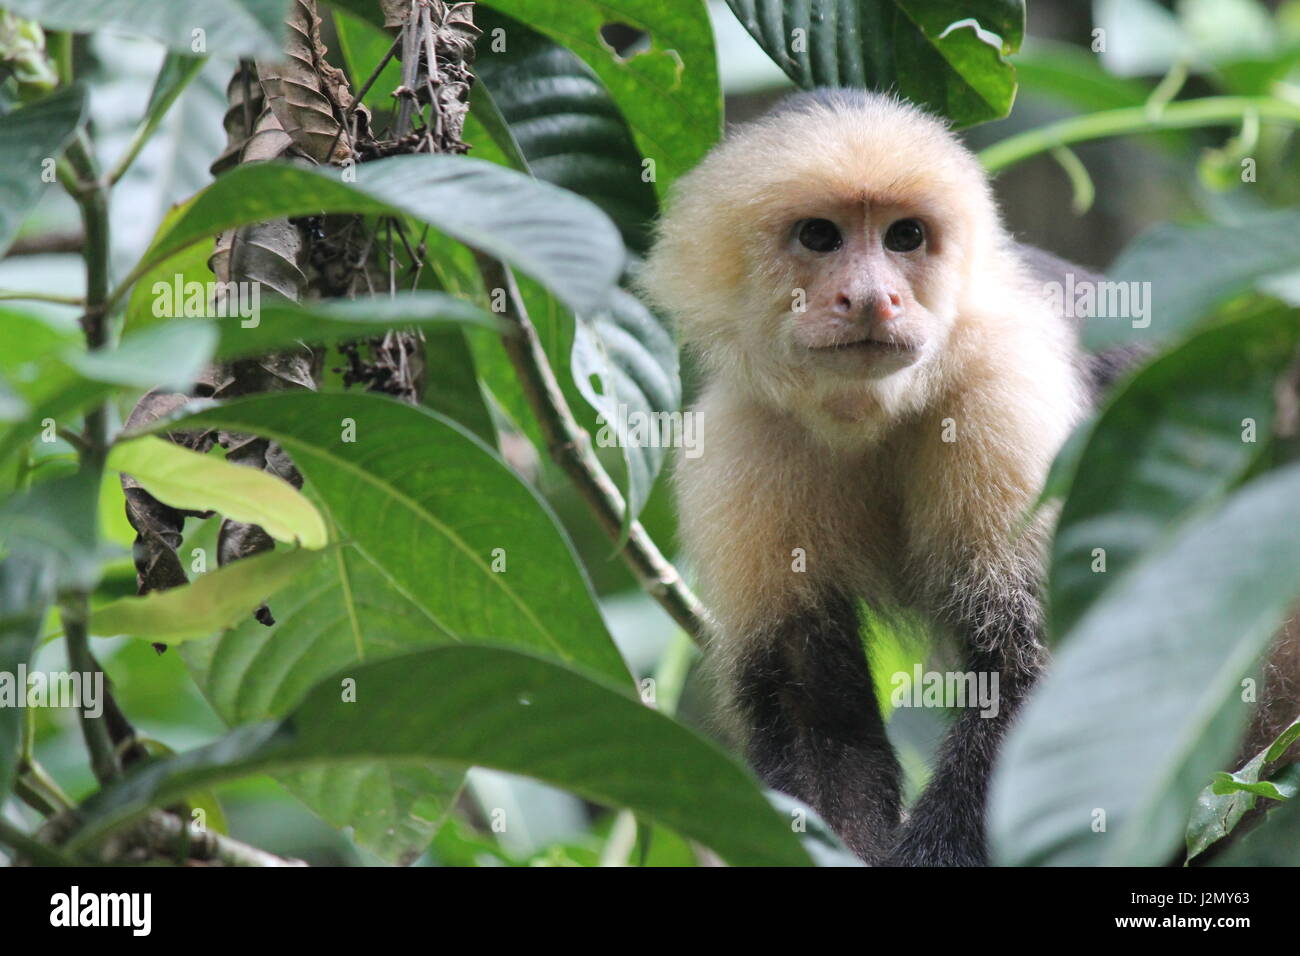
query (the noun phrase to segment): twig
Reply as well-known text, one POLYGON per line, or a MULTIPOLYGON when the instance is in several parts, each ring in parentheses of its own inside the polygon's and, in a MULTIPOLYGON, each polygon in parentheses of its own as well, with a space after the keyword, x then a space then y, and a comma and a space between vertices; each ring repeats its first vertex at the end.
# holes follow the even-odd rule
POLYGON ((57 304, 76 306, 83 306, 85 301, 81 297, 60 295, 59 294, 33 291, 0 290, 0 301, 12 300, 39 301, 57 304))
MULTIPOLYGON (((479 269, 487 289, 505 289, 505 315, 509 328, 501 339, 555 463, 566 472, 608 536, 617 543, 622 539, 625 499, 593 451, 589 434, 577 423, 551 368, 534 326, 529 319, 512 276, 500 261, 476 252, 479 269)), ((707 611, 638 521, 633 521, 621 554, 640 584, 699 645, 704 641, 707 611)))
POLYGON ((80 232, 59 232, 16 239, 6 253, 8 257, 61 253, 80 252, 83 246, 84 238, 80 232))

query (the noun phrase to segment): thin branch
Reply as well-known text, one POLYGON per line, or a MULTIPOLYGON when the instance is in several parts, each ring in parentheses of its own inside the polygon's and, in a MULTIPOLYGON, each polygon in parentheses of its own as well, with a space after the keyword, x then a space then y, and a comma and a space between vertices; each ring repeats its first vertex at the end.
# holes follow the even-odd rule
POLYGON ((1181 101, 1167 104, 1154 111, 1147 105, 1102 111, 1066 119, 1010 137, 982 150, 978 156, 988 172, 996 172, 1056 147, 1100 138, 1208 126, 1237 124, 1252 110, 1261 118, 1277 119, 1300 124, 1300 105, 1270 96, 1223 96, 1181 101))
MULTIPOLYGON (((88 618, 88 600, 83 592, 73 596, 61 604, 61 615, 63 620, 70 668, 75 672, 90 675, 103 670, 89 649, 88 618)), ((78 717, 96 779, 103 785, 117 777, 120 769, 117 757, 117 749, 110 734, 107 722, 102 714, 98 717, 87 717, 82 709, 78 707, 78 717)))
POLYGON ((85 237, 79 232, 58 232, 16 239, 5 254, 9 257, 62 253, 79 253, 82 249, 85 237))
POLYGON ((0 301, 14 300, 37 301, 74 306, 84 306, 85 300, 81 297, 34 291, 0 290, 0 301))
MULTIPOLYGON (((481 274, 487 289, 505 289, 507 330, 501 339, 555 463, 565 471, 607 535, 616 543, 622 539, 625 499, 594 453, 589 434, 578 424, 551 369, 535 328, 531 323, 510 273, 498 260, 476 253, 481 274)), ((643 589, 645 589, 698 644, 704 641, 707 611, 638 521, 633 521, 621 554, 643 589)))

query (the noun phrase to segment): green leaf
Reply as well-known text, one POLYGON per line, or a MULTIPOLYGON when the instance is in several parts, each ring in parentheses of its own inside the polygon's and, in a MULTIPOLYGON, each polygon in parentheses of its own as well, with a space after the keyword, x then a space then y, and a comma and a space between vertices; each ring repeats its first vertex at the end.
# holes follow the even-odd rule
MULTIPOLYGON (((15 682, 19 668, 28 664, 40 633, 47 609, 54 595, 54 580, 48 565, 11 557, 0 561, 0 674, 15 682)), ((13 782, 24 710, 11 699, 0 706, 0 803, 7 799, 13 782)), ((13 689, 23 700, 26 696, 26 687, 15 684, 13 689)))
POLYGON ((136 479, 154 498, 177 509, 200 511, 213 510, 230 519, 260 526, 273 538, 309 549, 321 549, 329 542, 324 521, 312 503, 283 478, 258 469, 232 464, 217 456, 202 454, 155 437, 147 436, 114 445, 108 456, 107 465, 136 479))
POLYGON ((53 173, 53 166, 43 167, 47 160, 56 160, 81 124, 85 109, 85 93, 79 85, 57 92, 4 115, 0 125, 0 256, 7 251, 25 217, 35 206, 52 179, 46 179, 46 172, 53 173))
POLYGON ((1275 410, 1273 383, 1292 356, 1300 337, 1300 325, 1289 311, 1270 305, 1258 313, 1212 326, 1161 357, 1123 384, 1088 432, 1057 527, 1050 578, 1052 633, 1060 641, 1091 606, 1119 584, 1139 557, 1158 544, 1199 507, 1223 495, 1241 480, 1270 436, 1275 410), (1255 422, 1256 442, 1245 442, 1243 432, 1247 418, 1255 422), (1096 549, 1104 549, 1105 573, 1093 571, 1096 549))
MULTIPOLYGON (((490 8, 534 28, 581 58, 599 78, 624 117, 642 154, 655 161, 655 188, 662 198, 672 181, 698 163, 716 141, 722 128, 722 106, 712 31, 705 3, 695 2, 666 4, 659 0, 493 0, 490 8), (649 45, 620 57, 600 35, 602 25, 622 23, 649 33, 649 45)), ((382 26, 377 5, 367 0, 331 0, 334 4, 382 26)), ((508 29, 504 34, 485 33, 478 43, 480 55, 491 56, 494 43, 505 42, 507 53, 518 37, 508 29)))
POLYGON ((337 168, 306 168, 275 162, 239 165, 196 196, 167 233, 157 240, 133 275, 137 277, 177 252, 226 228, 270 219, 333 212, 408 214, 429 224, 457 240, 517 267, 541 281, 569 306, 580 312, 602 306, 620 273, 625 255, 616 227, 593 205, 580 197, 493 164, 458 156, 399 156, 356 165, 356 183, 343 182, 337 168))
POLYGON ((572 357, 572 374, 580 392, 600 417, 597 444, 618 443, 627 469, 627 508, 625 523, 638 516, 648 499, 671 442, 682 438, 680 428, 675 432, 650 424, 665 421, 680 407, 681 393, 676 344, 659 320, 638 299, 620 290, 613 298, 611 306, 591 320, 577 322, 572 357))
POLYGON ((594 72, 573 53, 539 33, 488 8, 476 8, 476 23, 488 37, 500 29, 508 40, 498 53, 490 42, 481 44, 474 66, 477 79, 491 95, 472 101, 501 149, 516 148, 534 176, 584 196, 600 207, 618 225, 626 247, 642 255, 649 247, 650 225, 658 212, 654 185, 642 178, 642 157, 619 109, 594 72), (490 106, 495 106, 504 125, 494 124, 490 106))
POLYGON ((121 598, 92 610, 90 632, 100 636, 123 635, 171 645, 207 637, 252 615, 260 605, 294 580, 304 569, 321 558, 320 552, 297 550, 271 552, 240 560, 201 575, 189 584, 136 597, 121 598))
POLYGON ((1016 91, 1015 70, 1005 58, 1018 50, 1024 35, 1024 0, 728 0, 730 8, 778 66, 801 87, 862 87, 881 91, 892 90, 963 127, 1005 116, 1010 110, 1016 91))
POLYGON ((1214 781, 1211 786, 1214 792, 1221 795, 1242 792, 1248 792, 1257 796, 1262 796, 1277 800, 1287 800, 1294 794, 1294 789, 1289 790, 1270 780, 1249 780, 1236 773, 1217 772, 1214 776, 1214 781))
POLYGON ((1083 342, 1091 352, 1118 344, 1171 341, 1185 333, 1196 321, 1212 313, 1217 305, 1254 285, 1259 279, 1294 268, 1300 257, 1300 210, 1288 209, 1254 213, 1236 224, 1185 226, 1165 224, 1152 228, 1127 247, 1107 271, 1107 279, 1115 282, 1145 283, 1144 299, 1152 309, 1147 327, 1134 327, 1130 319, 1092 318, 1083 325, 1083 342))
POLYGON ((282 54, 283 19, 287 15, 290 0, 165 0, 94 0, 6 0, 5 7, 22 18, 34 20, 49 28, 86 33, 102 29, 151 37, 163 43, 170 49, 186 53, 205 53, 233 59, 242 56, 276 56, 282 54), (195 50, 196 31, 202 31, 204 49, 195 50))
POLYGON ((254 397, 205 410, 159 428, 219 427, 275 439, 291 456, 344 541, 350 541, 426 614, 430 626, 457 640, 507 641, 622 682, 628 681, 627 668, 607 632, 588 583, 565 536, 543 501, 492 452, 458 425, 434 413, 372 395, 293 392, 254 397))
POLYGON ((69 849, 83 846, 150 806, 164 804, 186 792, 247 774, 337 763, 435 761, 452 769, 476 765, 534 777, 601 804, 625 807, 712 847, 725 861, 738 865, 805 865, 809 862, 788 825, 771 809, 749 775, 711 743, 623 693, 550 662, 505 648, 455 646, 427 650, 348 668, 317 686, 286 720, 243 727, 209 746, 145 767, 89 799, 80 811, 84 825, 69 849), (356 702, 342 700, 342 680, 355 680, 356 702))
POLYGON ((1222 507, 1189 524, 1107 591, 1077 624, 1046 679, 1027 702, 1005 744, 992 785, 990 831, 997 859, 1007 865, 1161 865, 1175 852, 1186 830, 1186 811, 1210 774, 1231 759, 1250 712, 1239 691, 1300 589, 1300 539, 1294 532, 1300 498, 1299 465, 1268 473, 1239 489, 1222 507), (1105 832, 1093 832, 1101 811, 1105 816, 1105 832))
MULTIPOLYGON (((271 607, 276 623, 269 628, 250 617, 211 640, 183 645, 181 652, 206 698, 227 725, 234 726, 287 715, 317 683, 339 670, 369 661, 448 643, 451 639, 431 621, 425 610, 357 547, 346 545, 331 549, 322 561, 313 563, 295 582, 295 586, 277 595, 271 607)), ((353 826, 355 839, 391 862, 408 862, 428 847, 441 817, 461 785, 463 775, 430 765, 368 765, 323 767, 276 777, 332 826, 353 826)))

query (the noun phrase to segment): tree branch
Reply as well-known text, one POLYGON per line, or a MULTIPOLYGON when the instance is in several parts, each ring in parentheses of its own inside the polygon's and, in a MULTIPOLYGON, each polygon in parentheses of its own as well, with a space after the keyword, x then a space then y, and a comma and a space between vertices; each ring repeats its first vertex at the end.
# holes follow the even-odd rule
MULTIPOLYGON (((501 339, 545 440, 552 460, 567 474, 607 535, 616 543, 621 540, 626 504, 621 493, 593 451, 590 436, 576 421, 550 366, 534 326, 528 316, 512 276, 501 262, 476 252, 480 271, 487 289, 505 289, 507 330, 501 339)), ((704 643, 707 611, 683 580, 675 567, 665 558, 639 521, 633 521, 621 554, 643 589, 653 597, 696 643, 704 643)))

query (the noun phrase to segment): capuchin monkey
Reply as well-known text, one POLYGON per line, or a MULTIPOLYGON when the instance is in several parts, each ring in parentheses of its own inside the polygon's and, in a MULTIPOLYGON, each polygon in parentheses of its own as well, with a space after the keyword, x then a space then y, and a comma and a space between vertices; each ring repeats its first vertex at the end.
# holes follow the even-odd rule
POLYGON ((1085 356, 1071 323, 1050 306, 1043 282, 1063 279, 1068 264, 1020 246, 1006 233, 980 163, 940 121, 890 96, 832 89, 797 95, 761 120, 738 130, 679 182, 639 281, 648 298, 676 319, 684 345, 698 357, 707 380, 696 408, 707 437, 700 457, 682 459, 677 475, 682 536, 714 620, 709 646, 750 761, 765 783, 809 803, 864 861, 886 865, 985 865, 984 815, 989 774, 1000 739, 1044 663, 1042 587, 1052 514, 1032 510, 1055 454, 1100 389, 1131 359, 1127 355, 1085 356), (969 671, 998 676, 996 717, 965 709, 941 746, 932 783, 901 822, 901 768, 888 740, 859 633, 858 601, 882 615, 918 610, 937 630, 956 638, 969 671))

